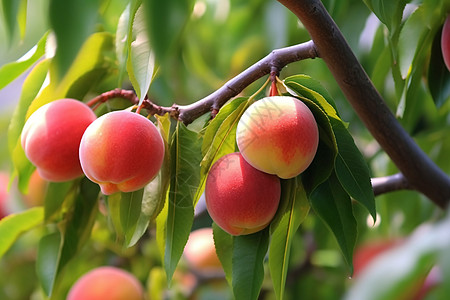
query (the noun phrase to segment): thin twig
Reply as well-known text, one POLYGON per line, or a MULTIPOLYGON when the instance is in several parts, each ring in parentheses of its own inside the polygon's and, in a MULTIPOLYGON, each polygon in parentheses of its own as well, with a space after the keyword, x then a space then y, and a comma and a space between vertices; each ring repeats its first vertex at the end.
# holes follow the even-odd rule
POLYGON ((396 174, 383 177, 372 178, 371 180, 374 193, 376 196, 394 191, 400 190, 404 190, 413 189, 413 187, 409 184, 408 180, 404 177, 402 173, 398 173, 396 174))

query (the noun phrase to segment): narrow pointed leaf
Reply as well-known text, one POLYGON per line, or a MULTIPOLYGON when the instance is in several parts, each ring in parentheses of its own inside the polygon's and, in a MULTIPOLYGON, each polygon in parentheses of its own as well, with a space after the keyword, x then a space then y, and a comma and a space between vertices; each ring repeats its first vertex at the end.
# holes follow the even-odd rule
POLYGON ((56 277, 60 254, 60 250, 61 242, 62 238, 59 232, 55 232, 42 237, 39 243, 38 248, 36 266, 36 272, 42 288, 45 294, 49 296, 53 289, 56 277))
POLYGON ((224 270, 226 278, 230 286, 232 285, 232 268, 233 246, 233 237, 229 234, 220 228, 214 221, 212 225, 214 241, 216 252, 224 270))
POLYGON ((127 63, 127 69, 130 80, 140 101, 139 105, 141 104, 145 97, 152 81, 155 69, 155 56, 148 40, 145 24, 145 17, 142 8, 139 8, 136 13, 133 24, 133 37, 136 37, 130 44, 127 63))
POLYGON ((335 175, 331 175, 329 179, 318 187, 311 195, 310 200, 311 206, 318 215, 324 222, 334 235, 339 245, 345 259, 350 268, 350 275, 353 271, 352 262, 353 250, 356 242, 357 232, 357 227, 356 220, 353 214, 351 200, 349 196, 341 186, 335 175))
POLYGON ((0 69, 0 89, 4 88, 7 85, 22 74, 28 69, 44 55, 45 51, 45 46, 47 38, 47 32, 39 41, 30 51, 33 51, 33 54, 28 58, 23 60, 21 59, 17 61, 5 64, 0 69))
POLYGON ((287 273, 289 265, 290 251, 293 238, 297 230, 306 217, 310 208, 307 196, 302 184, 298 177, 291 179, 282 181, 282 190, 281 203, 276 216, 270 225, 271 239, 269 250, 269 266, 275 293, 277 299, 284 299, 284 295, 285 285, 287 277, 287 273))
POLYGON ((258 299, 264 277, 264 259, 266 255, 269 244, 269 229, 267 228, 263 230, 249 235, 233 236, 232 276, 232 286, 235 299, 244 299, 249 300, 258 299))
POLYGON ((44 217, 43 207, 34 207, 22 212, 10 215, 4 218, 0 222, 0 259, 13 244, 17 239, 20 235, 42 224, 44 217))
POLYGON ((130 242, 134 234, 138 220, 141 214, 142 201, 144 189, 140 189, 140 190, 132 192, 126 193, 122 192, 120 202, 120 220, 123 233, 124 231, 126 241, 126 245, 130 245, 130 242))
POLYGON ((169 283, 182 254, 190 232, 194 217, 194 197, 199 183, 200 173, 201 147, 201 141, 196 133, 188 130, 183 123, 178 122, 170 145, 171 168, 172 172, 168 203, 168 212, 167 216, 164 265, 169 283))

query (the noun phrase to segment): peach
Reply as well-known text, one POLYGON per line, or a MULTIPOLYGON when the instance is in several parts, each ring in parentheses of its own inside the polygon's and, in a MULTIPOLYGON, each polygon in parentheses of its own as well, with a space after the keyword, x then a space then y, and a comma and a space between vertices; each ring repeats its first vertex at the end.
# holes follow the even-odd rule
POLYGON ((8 188, 9 178, 7 174, 2 172, 0 172, 0 220, 9 215, 8 203, 9 195, 8 188))
POLYGON ((42 178, 36 169, 32 174, 28 186, 28 192, 23 195, 24 204, 28 207, 43 206, 46 192, 46 190, 49 182, 42 178))
POLYGON ((78 151, 81 138, 85 130, 97 117, 94 113, 85 103, 72 99, 60 99, 47 104, 41 107, 34 112, 25 123, 21 136, 21 143, 27 157, 37 168, 41 176, 46 180, 58 182, 71 180, 77 178, 83 174, 78 156, 78 151))
POLYGON ((124 110, 107 113, 96 120, 86 129, 80 144, 80 161, 85 175, 92 181, 99 184, 103 194, 109 195, 120 191, 125 192, 131 192, 141 189, 156 176, 162 166, 165 149, 163 139, 155 125, 147 118, 139 114, 124 110))
POLYGON ((205 199, 208 212, 215 223, 225 231, 232 235, 239 235, 250 234, 261 230, 267 226, 273 218, 279 205, 281 190, 279 177, 259 171, 250 165, 239 152, 234 152, 226 155, 217 160, 211 168, 208 174, 205 186, 205 199))
POLYGON ((217 255, 215 250, 215 246, 213 236, 213 232, 212 228, 208 227, 209 228, 203 228, 197 229, 191 232, 187 243, 184 249, 184 256, 191 267, 198 272, 210 273, 219 272, 223 271, 221 263, 217 255))
POLYGON ((257 169, 270 174, 274 174, 284 179, 295 177, 304 171, 311 163, 317 150, 319 139, 319 133, 317 124, 312 113, 304 103, 294 97, 276 96, 264 98, 254 103, 245 111, 238 124, 236 139, 238 148, 247 162, 257 169))
POLYGON ((144 292, 141 284, 134 275, 119 268, 108 266, 103 266, 92 270, 80 277, 71 288, 66 299, 69 300, 144 300, 144 292))
POLYGON ((450 71, 450 15, 448 15, 445 22, 442 30, 441 41, 441 46, 443 58, 448 70, 450 71))

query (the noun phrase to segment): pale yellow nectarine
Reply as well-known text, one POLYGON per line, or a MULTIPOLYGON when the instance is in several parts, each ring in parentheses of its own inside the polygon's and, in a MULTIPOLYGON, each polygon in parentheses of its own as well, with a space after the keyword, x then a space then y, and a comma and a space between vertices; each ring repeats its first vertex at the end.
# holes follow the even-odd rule
POLYGON ((141 189, 156 176, 162 166, 165 149, 163 139, 155 125, 147 118, 139 114, 123 110, 108 113, 98 118, 86 130, 81 141, 79 154, 83 171, 90 180, 99 184, 103 194, 109 195, 120 191, 125 192, 131 192, 141 189))
POLYGON ((92 270, 80 277, 71 288, 67 296, 67 300, 144 300, 144 294, 142 286, 135 276, 128 272, 116 267, 104 266, 92 270))
POLYGON ((217 160, 211 168, 208 174, 205 186, 205 195, 207 210, 214 221, 217 225, 230 234, 237 235, 250 234, 261 230, 267 226, 273 218, 279 205, 281 190, 279 177, 259 171, 253 167, 244 159, 240 153, 236 152, 224 156, 217 160))
POLYGON ((87 126, 95 120, 96 116, 92 110, 84 103, 73 99, 61 99, 49 103, 41 107, 34 112, 25 123, 21 136, 21 143, 27 157, 37 168, 41 176, 48 181, 68 181, 77 178, 83 174, 79 160, 78 150, 81 138, 87 126))
POLYGON ((238 124, 236 139, 239 150, 248 163, 257 169, 270 174, 274 174, 284 179, 295 177, 304 171, 311 163, 317 150, 319 139, 318 127, 313 115, 307 106, 297 98, 282 96, 273 96, 261 99, 254 103, 245 111, 238 124))

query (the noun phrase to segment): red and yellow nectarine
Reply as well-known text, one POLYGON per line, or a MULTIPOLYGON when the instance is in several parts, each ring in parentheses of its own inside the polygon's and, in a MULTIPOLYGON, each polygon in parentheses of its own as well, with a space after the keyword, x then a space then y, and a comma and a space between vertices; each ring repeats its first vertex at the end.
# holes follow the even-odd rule
POLYGON ((41 176, 46 180, 59 182, 75 179, 83 174, 79 160, 78 150, 81 138, 85 130, 97 117, 94 113, 85 103, 72 99, 60 99, 47 104, 41 107, 34 112, 25 123, 21 136, 21 143, 27 157, 37 168, 41 176))
POLYGON ((247 162, 257 169, 270 174, 274 174, 284 179, 295 177, 304 171, 311 163, 316 153, 319 140, 319 133, 317 124, 312 113, 304 103, 294 97, 276 96, 261 99, 251 105, 244 113, 237 126, 237 144, 240 151, 247 162))
POLYGON ((31 176, 29 181, 28 188, 28 192, 22 196, 25 205, 28 207, 43 206, 46 192, 46 190, 49 182, 42 178, 36 169, 31 176))
POLYGON ((147 118, 139 114, 124 110, 107 113, 96 120, 86 129, 81 141, 79 154, 83 171, 88 178, 100 185, 102 193, 109 195, 120 191, 125 192, 131 192, 141 189, 156 176, 162 166, 165 149, 163 139, 155 125, 147 118))
POLYGON ((205 186, 205 196, 207 209, 211 217, 217 225, 230 234, 237 235, 250 234, 261 230, 268 225, 276 213, 280 199, 281 190, 279 177, 265 173, 258 170, 251 166, 243 157, 240 153, 236 152, 224 156, 215 162, 209 171, 205 186))
POLYGON ((213 236, 213 232, 212 228, 208 227, 194 230, 190 233, 188 241, 184 249, 184 255, 186 259, 190 266, 198 272, 219 272, 223 271, 221 263, 217 255, 215 250, 215 246, 213 236))
POLYGON ((448 15, 445 22, 442 30, 441 41, 441 47, 443 58, 448 70, 450 71, 450 15, 448 15))
POLYGON ((66 299, 69 300, 144 300, 144 293, 141 283, 130 273, 116 267, 104 266, 92 270, 80 277, 71 288, 66 299))

